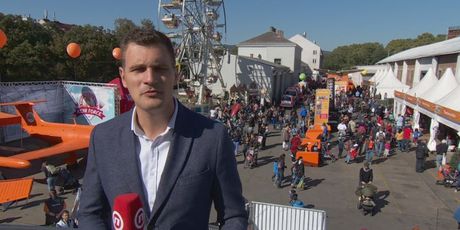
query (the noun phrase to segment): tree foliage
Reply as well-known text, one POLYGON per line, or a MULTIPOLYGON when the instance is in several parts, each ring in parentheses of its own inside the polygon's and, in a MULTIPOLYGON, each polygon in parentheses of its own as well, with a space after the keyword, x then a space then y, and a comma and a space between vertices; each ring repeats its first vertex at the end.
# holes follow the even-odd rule
POLYGON ((335 49, 329 54, 324 58, 324 68, 334 70, 349 69, 354 66, 359 65, 366 65, 373 64, 381 59, 385 56, 385 52, 384 48, 381 44, 377 43, 366 43, 362 44, 354 44, 346 46, 340 46, 335 49))
POLYGON ((61 80, 74 80, 90 82, 107 82, 117 76, 119 62, 112 57, 112 49, 118 46, 120 39, 132 29, 136 27, 155 27, 149 19, 144 19, 139 26, 128 19, 116 19, 114 31, 90 25, 64 25, 58 22, 45 20, 45 23, 39 23, 35 20, 30 19, 24 20, 21 16, 0 14, 0 28, 7 34, 8 40, 7 45, 0 49, 0 81, 38 81, 61 80), (77 42, 81 48, 81 53, 80 57, 73 59, 66 54, 66 47, 71 42, 77 42))
POLYGON ((357 65, 371 65, 386 57, 408 49, 441 41, 445 40, 446 36, 441 34, 436 36, 430 33, 424 33, 413 39, 395 39, 389 42, 386 47, 378 43, 373 43, 355 44, 338 47, 324 57, 323 65, 322 68, 336 70, 349 69, 357 65))

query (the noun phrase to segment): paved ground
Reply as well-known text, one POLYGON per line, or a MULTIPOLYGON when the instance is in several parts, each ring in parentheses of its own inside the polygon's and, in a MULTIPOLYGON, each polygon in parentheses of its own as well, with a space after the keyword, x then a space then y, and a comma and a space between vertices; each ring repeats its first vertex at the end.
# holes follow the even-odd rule
MULTIPOLYGON (((357 198, 354 193, 358 182, 359 170, 362 164, 345 164, 343 159, 319 168, 306 167, 306 174, 310 179, 307 189, 299 192, 299 198, 310 207, 327 211, 327 229, 334 229, 410 229, 417 224, 422 229, 456 229, 457 224, 452 217, 454 209, 459 205, 458 195, 454 191, 435 184, 435 169, 431 168, 420 174, 415 172, 415 159, 414 152, 408 153, 398 153, 385 161, 381 161, 373 165, 374 173, 374 184, 379 188, 377 206, 378 213, 374 216, 363 216, 356 206, 357 198)), ((289 201, 288 196, 289 186, 279 189, 275 188, 271 183, 272 165, 271 160, 282 153, 279 133, 272 133, 267 142, 269 149, 265 150, 259 157, 266 165, 253 169, 244 169, 240 162, 239 166, 240 174, 243 184, 244 195, 249 200, 281 204, 285 204, 289 201)), ((237 159, 242 161, 242 156, 237 159)), ((433 165, 432 161, 427 165, 433 165)), ((430 156, 431 161, 434 156, 430 156)), ((290 167, 290 162, 286 165, 290 167)))
MULTIPOLYGON (((358 180, 359 169, 363 164, 356 164, 346 165, 343 160, 318 168, 306 167, 306 173, 310 180, 305 191, 299 191, 299 197, 310 207, 327 211, 327 229, 361 229, 365 227, 370 230, 379 229, 412 229, 413 226, 418 225, 424 230, 430 229, 437 230, 456 229, 456 224, 452 217, 454 209, 459 205, 458 193, 435 184, 435 170, 431 168, 420 174, 415 172, 415 161, 414 152, 409 153, 399 153, 384 161, 373 165, 374 173, 374 183, 379 189, 377 205, 378 213, 374 216, 364 216, 356 208, 357 199, 354 193, 358 180)), ((279 132, 274 132, 269 135, 266 149, 259 154, 260 167, 246 170, 243 166, 243 160, 240 155, 237 159, 239 163, 238 167, 243 185, 244 195, 249 200, 280 204, 287 204, 289 186, 279 189, 274 187, 271 180, 272 172, 272 160, 283 152, 281 148, 281 138, 279 132)), ((7 177, 26 176, 36 178, 28 205, 23 201, 4 212, 0 212, 0 224, 5 223, 39 225, 44 224, 43 202, 47 197, 46 183, 42 180, 44 176, 39 172, 39 162, 35 162, 32 168, 26 172, 19 173, 11 170, 2 170, 7 177)), ((67 201, 68 207, 72 205, 74 197, 70 192, 64 195, 67 201)), ((287 166, 290 167, 290 163, 287 157, 287 166)), ((82 175, 81 171, 77 171, 78 176, 82 175)), ((57 163, 63 159, 56 159, 57 163)), ((431 161, 434 156, 430 156, 431 161)))

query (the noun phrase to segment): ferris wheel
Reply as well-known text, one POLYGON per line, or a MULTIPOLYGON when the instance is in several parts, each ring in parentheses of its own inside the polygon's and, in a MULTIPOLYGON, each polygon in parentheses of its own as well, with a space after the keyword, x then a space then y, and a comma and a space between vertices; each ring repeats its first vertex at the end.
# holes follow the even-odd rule
POLYGON ((221 81, 222 87, 226 88, 223 83, 220 71, 222 64, 222 58, 225 52, 225 48, 221 42, 226 32, 226 18, 224 0, 159 0, 158 11, 159 22, 162 22, 160 28, 172 41, 175 47, 176 65, 182 77, 191 81, 195 82, 195 86, 201 87, 200 92, 200 98, 204 85, 221 81))

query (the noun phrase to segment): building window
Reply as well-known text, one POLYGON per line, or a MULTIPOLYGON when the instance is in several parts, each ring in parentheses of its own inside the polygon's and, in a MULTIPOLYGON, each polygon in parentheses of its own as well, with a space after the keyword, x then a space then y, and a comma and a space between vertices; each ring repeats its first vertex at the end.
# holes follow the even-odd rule
POLYGON ((313 50, 313 55, 316 55, 317 54, 317 50, 313 50))
POLYGON ((316 59, 313 59, 313 63, 316 64, 316 59))
POLYGON ((275 64, 281 65, 281 59, 277 58, 275 58, 274 61, 275 64))

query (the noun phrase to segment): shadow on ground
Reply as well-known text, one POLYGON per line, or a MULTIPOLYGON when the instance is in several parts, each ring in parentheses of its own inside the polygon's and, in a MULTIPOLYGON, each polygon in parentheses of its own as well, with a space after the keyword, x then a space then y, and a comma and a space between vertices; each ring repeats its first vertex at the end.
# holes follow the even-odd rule
POLYGON ((380 191, 376 193, 375 198, 375 202, 376 206, 375 207, 374 214, 381 212, 381 209, 388 205, 390 203, 385 199, 390 195, 390 191, 380 191))

